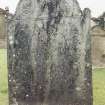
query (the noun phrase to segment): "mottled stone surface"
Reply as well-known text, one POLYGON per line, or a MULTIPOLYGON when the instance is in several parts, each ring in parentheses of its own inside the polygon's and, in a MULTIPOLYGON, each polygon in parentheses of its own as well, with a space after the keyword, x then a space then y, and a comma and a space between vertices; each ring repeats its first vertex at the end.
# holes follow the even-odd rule
POLYGON ((92 86, 91 81, 92 77, 91 60, 91 47, 90 43, 91 39, 89 32, 90 28, 90 10, 86 9, 82 12, 76 0, 20 0, 16 12, 15 16, 8 21, 8 58, 9 80, 9 95, 10 105, 92 105, 92 86))

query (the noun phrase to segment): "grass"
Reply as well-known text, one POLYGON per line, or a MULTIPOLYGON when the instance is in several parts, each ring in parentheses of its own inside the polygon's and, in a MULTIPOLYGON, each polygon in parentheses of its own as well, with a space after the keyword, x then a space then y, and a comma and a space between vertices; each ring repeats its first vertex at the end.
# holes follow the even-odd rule
POLYGON ((7 89, 8 91, 7 83, 8 85, 7 78, 7 61, 6 50, 4 49, 1 50, 0 48, 0 105, 8 105, 8 94, 7 89))
POLYGON ((93 72, 93 86, 94 100, 94 105, 105 105, 105 69, 95 69, 93 72))
MULTIPOLYGON (((96 69, 94 70, 93 71, 93 86, 94 100, 94 105, 105 105, 105 69, 96 69)), ((8 91, 7 86, 8 82, 7 81, 7 59, 6 61, 7 57, 6 54, 6 50, 2 49, 0 49, 0 105, 8 105, 8 94, 7 89, 8 91)))

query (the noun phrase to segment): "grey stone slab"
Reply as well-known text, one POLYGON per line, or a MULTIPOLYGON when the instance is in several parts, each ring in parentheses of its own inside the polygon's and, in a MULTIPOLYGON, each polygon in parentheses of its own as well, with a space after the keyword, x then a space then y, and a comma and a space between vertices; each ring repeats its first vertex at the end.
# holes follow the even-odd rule
POLYGON ((82 12, 77 1, 75 0, 20 0, 20 1, 17 7, 14 17, 10 19, 12 20, 8 20, 8 59, 9 81, 9 104, 12 105, 92 105, 92 81, 91 83, 92 78, 91 55, 91 37, 89 33, 90 29, 90 10, 86 9, 82 12))

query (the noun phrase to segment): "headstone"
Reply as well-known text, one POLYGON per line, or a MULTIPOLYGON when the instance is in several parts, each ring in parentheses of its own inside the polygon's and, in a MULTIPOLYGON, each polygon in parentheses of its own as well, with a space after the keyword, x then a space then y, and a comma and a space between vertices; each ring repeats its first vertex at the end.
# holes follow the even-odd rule
POLYGON ((75 0, 20 0, 15 14, 13 18, 8 21, 8 61, 9 77, 9 105, 92 105, 92 84, 91 82, 92 78, 91 55, 91 37, 89 33, 90 27, 90 10, 86 9, 82 12, 77 1, 75 0))
POLYGON ((7 45, 6 41, 7 43, 6 38, 7 38, 6 35, 7 37, 6 24, 7 26, 6 17, 6 11, 5 10, 0 8, 0 49, 3 49, 7 47, 7 45))
POLYGON ((6 22, 5 15, 6 13, 4 12, 6 11, 0 8, 0 39, 5 39, 6 33, 6 22))

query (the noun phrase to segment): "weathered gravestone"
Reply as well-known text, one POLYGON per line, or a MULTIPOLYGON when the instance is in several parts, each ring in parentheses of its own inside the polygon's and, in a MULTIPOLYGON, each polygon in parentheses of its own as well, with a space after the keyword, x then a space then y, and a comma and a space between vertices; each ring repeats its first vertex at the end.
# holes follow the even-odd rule
POLYGON ((91 46, 90 44, 91 40, 89 32, 90 28, 90 10, 86 9, 82 12, 76 0, 20 0, 14 17, 9 20, 8 29, 8 58, 9 80, 9 104, 12 105, 92 105, 92 86, 91 81, 92 77, 91 60, 91 46))

